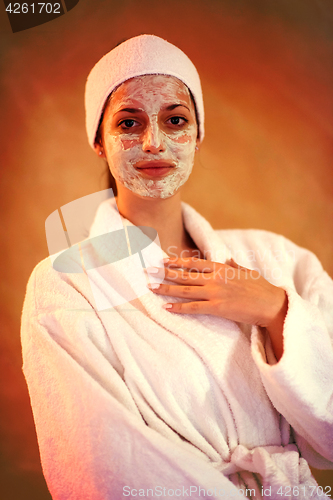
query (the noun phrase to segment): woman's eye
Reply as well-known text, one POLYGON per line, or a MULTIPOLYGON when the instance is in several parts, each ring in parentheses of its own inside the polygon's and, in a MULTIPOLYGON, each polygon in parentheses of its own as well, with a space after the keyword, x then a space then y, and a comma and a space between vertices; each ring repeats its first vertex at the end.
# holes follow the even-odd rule
POLYGON ((173 125, 184 125, 182 124, 187 123, 188 119, 187 121, 185 118, 177 116, 172 116, 168 121, 173 125))
POLYGON ((119 123, 119 125, 121 128, 126 130, 127 129, 132 128, 135 124, 139 123, 132 119, 125 119, 119 123))

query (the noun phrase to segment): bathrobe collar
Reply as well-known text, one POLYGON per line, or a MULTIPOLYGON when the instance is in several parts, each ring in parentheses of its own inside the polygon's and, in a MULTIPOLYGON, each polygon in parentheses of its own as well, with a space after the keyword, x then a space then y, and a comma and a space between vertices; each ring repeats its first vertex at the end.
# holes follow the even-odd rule
MULTIPOLYGON (((216 232, 205 218, 198 213, 195 209, 185 202, 181 202, 182 214, 185 228, 197 246, 204 255, 206 260, 223 263, 232 257, 229 249, 224 243, 220 235, 216 232)), ((111 198, 102 203, 99 208, 92 226, 90 230, 90 237, 121 229, 125 226, 134 226, 131 222, 119 214, 115 198, 111 198)), ((167 253, 163 252, 163 257, 168 257, 167 253)))

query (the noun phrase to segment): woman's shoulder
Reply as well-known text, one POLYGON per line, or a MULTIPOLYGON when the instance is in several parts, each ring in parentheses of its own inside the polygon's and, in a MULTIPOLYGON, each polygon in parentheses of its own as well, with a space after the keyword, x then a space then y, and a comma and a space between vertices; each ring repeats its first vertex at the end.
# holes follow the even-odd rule
POLYGON ((65 307, 71 307, 78 308, 87 307, 87 298, 91 293, 88 279, 84 273, 65 273, 57 271, 54 267, 51 256, 44 259, 37 264, 33 270, 29 278, 26 290, 25 301, 25 307, 28 304, 30 311, 34 310, 37 314, 42 311, 48 311, 65 307))
POLYGON ((227 248, 237 263, 246 267, 251 267, 255 265, 261 268, 266 265, 282 267, 287 270, 292 274, 298 273, 298 269, 303 276, 306 270, 312 274, 321 274, 323 271, 322 265, 314 253, 307 249, 296 244, 284 236, 270 231, 257 229, 223 229, 221 230, 216 230, 216 234, 227 248))

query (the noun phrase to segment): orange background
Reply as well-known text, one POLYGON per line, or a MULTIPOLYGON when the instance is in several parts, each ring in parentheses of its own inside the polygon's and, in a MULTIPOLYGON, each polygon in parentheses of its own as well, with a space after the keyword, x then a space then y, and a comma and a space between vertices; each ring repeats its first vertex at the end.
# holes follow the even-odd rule
MULTIPOLYGON (((333 276, 333 170, 332 166, 333 122, 333 6, 332 0, 125 0, 116 2, 104 0, 80 0, 79 4, 64 16, 41 26, 13 34, 3 8, 1 15, 0 135, 2 240, 1 321, 2 328, 1 367, 1 497, 7 500, 50 499, 42 476, 28 395, 21 371, 19 324, 26 283, 34 265, 48 255, 44 227, 47 216, 62 205, 106 187, 105 165, 90 149, 85 136, 83 98, 85 79, 94 63, 120 41, 141 33, 152 33, 167 39, 184 50, 196 64, 202 79, 206 113, 206 136, 192 175, 183 190, 183 198, 205 216, 215 228, 260 228, 283 234, 298 244, 315 252, 328 272, 333 276)), ((333 485, 332 472, 315 473, 320 485, 333 485)))

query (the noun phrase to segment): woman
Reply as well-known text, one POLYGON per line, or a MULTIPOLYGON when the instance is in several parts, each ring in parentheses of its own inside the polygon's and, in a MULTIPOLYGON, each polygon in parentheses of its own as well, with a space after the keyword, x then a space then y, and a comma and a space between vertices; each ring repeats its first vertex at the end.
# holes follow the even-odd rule
MULTIPOLYGON (((273 233, 251 230, 215 230, 190 206, 181 202, 180 189, 190 175, 195 154, 204 136, 204 115, 200 81, 193 63, 178 48, 155 36, 144 35, 126 41, 100 60, 89 75, 86 88, 86 124, 90 144, 100 157, 106 158, 117 185, 118 197, 100 205, 88 240, 131 226, 150 226, 157 231, 164 262, 142 253, 147 275, 140 271, 138 255, 79 274, 58 273, 46 259, 36 267, 29 281, 22 322, 24 371, 29 387, 45 477, 54 499, 105 499, 131 497, 229 498, 240 495, 256 498, 319 498, 323 494, 311 474, 307 462, 318 468, 333 468, 333 413, 332 402, 333 356, 330 335, 333 329, 332 309, 333 284, 314 255, 273 233), (148 280, 148 291, 142 292, 142 284, 148 280), (95 307, 105 300, 109 307, 95 307), (126 296, 127 303, 116 300, 126 296)), ((111 248, 103 242, 96 252, 105 255, 111 248)))

